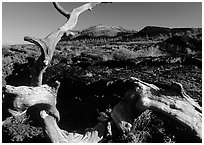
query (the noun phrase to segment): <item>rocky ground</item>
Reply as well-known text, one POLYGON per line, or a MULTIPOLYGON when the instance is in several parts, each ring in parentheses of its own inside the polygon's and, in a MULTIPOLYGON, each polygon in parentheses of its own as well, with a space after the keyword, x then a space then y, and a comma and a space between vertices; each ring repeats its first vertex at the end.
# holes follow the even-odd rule
MULTIPOLYGON (((89 40, 62 41, 58 43, 52 62, 47 69, 43 79, 44 84, 52 85, 57 79, 61 84, 57 98, 57 108, 60 113, 61 119, 59 123, 60 128, 68 131, 81 133, 88 128, 92 127, 97 123, 97 119, 99 112, 103 112, 107 109, 112 108, 123 99, 125 93, 130 87, 132 83, 129 77, 136 77, 146 82, 158 85, 164 84, 169 85, 174 81, 181 83, 188 94, 202 106, 202 61, 201 52, 202 54, 201 40, 188 37, 177 36, 163 41, 143 41, 125 42, 109 41, 105 39, 89 40)), ((128 135, 123 135, 115 126, 113 129, 113 136, 106 139, 106 142, 199 142, 201 141, 188 132, 188 130, 182 127, 175 121, 163 115, 151 110, 147 110, 135 118, 135 123, 133 131, 128 135)), ((30 84, 30 69, 35 59, 40 55, 40 51, 36 46, 30 45, 14 45, 3 47, 3 86, 6 84, 17 86, 30 84)), ((27 117, 7 119, 8 115, 3 113, 3 119, 6 119, 5 127, 3 125, 3 142, 37 142, 35 141, 46 142, 42 129, 27 117)))

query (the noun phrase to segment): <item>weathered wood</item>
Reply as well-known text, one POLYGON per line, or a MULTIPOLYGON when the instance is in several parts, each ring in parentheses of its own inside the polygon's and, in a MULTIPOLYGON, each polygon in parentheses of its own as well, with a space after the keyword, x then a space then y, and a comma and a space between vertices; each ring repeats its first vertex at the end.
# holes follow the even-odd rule
POLYGON ((3 104, 8 103, 7 101, 9 100, 10 105, 4 105, 4 108, 8 110, 12 115, 21 115, 25 113, 28 113, 35 121, 40 122, 41 122, 41 126, 45 131, 51 141, 52 142, 56 143, 65 142, 69 143, 80 142, 92 143, 100 142, 102 141, 107 132, 107 124, 108 122, 106 118, 102 119, 103 121, 99 122, 96 126, 83 134, 73 133, 72 132, 68 133, 67 131, 61 130, 57 124, 57 123, 60 119, 60 115, 56 107, 57 92, 60 84, 58 82, 57 84, 54 88, 50 87, 47 85, 43 85, 35 87, 22 86, 16 87, 8 85, 6 85, 4 92, 3 104))
POLYGON ((53 116, 52 110, 50 105, 46 104, 38 104, 34 105, 29 108, 27 113, 33 118, 38 118, 37 122, 41 122, 41 125, 42 127, 45 131, 51 141, 51 142, 56 143, 95 143, 103 141, 103 137, 106 135, 107 131, 107 122, 109 121, 104 121, 97 123, 95 127, 88 130, 83 134, 68 132, 64 130, 61 130, 57 124, 57 122, 55 116, 53 116))
POLYGON ((53 88, 47 85, 44 85, 36 87, 21 86, 17 87, 6 85, 3 92, 4 96, 3 100, 3 109, 7 110, 12 114, 16 113, 17 114, 22 113, 22 112, 27 110, 30 107, 36 104, 41 103, 48 104, 54 108, 55 110, 56 117, 59 119, 60 118, 59 113, 56 108, 57 98, 57 92, 60 85, 60 84, 61 83, 57 82, 55 87, 53 87, 53 88))
MULTIPOLYGON (((35 62, 31 72, 31 87, 23 86, 16 87, 8 85, 6 85, 4 89, 3 102, 4 110, 8 110, 12 115, 21 115, 27 111, 27 109, 37 105, 39 110, 40 108, 41 110, 37 116, 40 116, 43 120, 43 127, 52 142, 98 142, 102 140, 104 133, 106 129, 105 128, 104 123, 97 124, 95 128, 91 132, 87 132, 83 135, 78 134, 78 135, 70 133, 71 134, 65 134, 58 126, 56 121, 59 121, 60 118, 59 113, 56 107, 56 98, 58 89, 60 84, 57 84, 53 89, 47 85, 42 85, 43 74, 51 61, 55 50, 55 48, 58 42, 64 34, 69 35, 75 35, 71 31, 77 23, 79 15, 87 10, 92 10, 93 7, 100 4, 102 2, 91 2, 74 9, 70 13, 64 9, 57 3, 53 3, 53 4, 57 11, 67 18, 67 20, 64 25, 50 33, 49 35, 42 39, 26 36, 25 35, 24 40, 33 43, 39 47, 41 51, 41 55, 35 62)), ((38 110, 33 110, 34 114, 38 110)))
POLYGON ((182 85, 178 83, 173 82, 171 86, 160 88, 152 84, 146 83, 136 78, 131 78, 134 80, 135 84, 134 88, 130 89, 126 94, 123 101, 116 105, 111 113, 111 116, 117 125, 124 133, 128 133, 133 123, 135 112, 140 113, 147 109, 151 109, 165 114, 178 121, 185 127, 189 129, 197 136, 202 139, 202 109, 191 97, 186 94, 184 89, 182 85))
MULTIPOLYGON (((31 87, 23 86, 16 87, 8 85, 4 87, 3 103, 9 103, 9 105, 2 105, 13 115, 20 115, 32 107, 37 105, 38 111, 38 115, 43 123, 42 126, 46 132, 52 143, 53 142, 98 142, 102 141, 103 137, 107 132, 107 122, 100 122, 92 129, 84 134, 71 133, 61 130, 57 124, 60 118, 59 113, 56 107, 56 96, 59 84, 54 88, 42 84, 43 74, 51 61, 57 44, 58 42, 64 34, 69 35, 75 35, 71 31, 75 26, 77 24, 79 15, 87 10, 92 10, 92 8, 101 2, 91 2, 74 9, 70 13, 61 7, 58 3, 54 3, 54 7, 64 16, 68 19, 67 20, 64 25, 51 33, 43 39, 34 38, 28 36, 24 37, 24 40, 35 44, 41 49, 41 55, 36 61, 32 69, 31 76, 32 78, 31 87)), ((146 83, 133 77, 132 79, 136 85, 128 91, 122 101, 117 105, 113 109, 110 113, 112 118, 118 127, 120 129, 125 133, 130 132, 135 116, 140 113, 148 109, 154 110, 162 113, 180 122, 183 126, 188 128, 197 136, 202 139, 202 108, 189 96, 185 92, 183 86, 179 83, 173 82, 171 86, 162 88, 155 85, 146 83)))
POLYGON ((58 28, 49 34, 49 35, 42 39, 35 38, 33 37, 25 36, 24 39, 26 41, 33 43, 39 47, 41 51, 41 55, 37 60, 34 65, 31 72, 31 85, 34 86, 38 86, 42 85, 43 74, 45 71, 48 65, 52 59, 55 49, 56 46, 58 42, 65 33, 67 34, 65 35, 71 34, 69 35, 74 35, 74 33, 70 31, 75 27, 76 23, 77 25, 79 15, 87 10, 92 10, 93 7, 100 4, 100 2, 93 2, 85 4, 79 7, 74 9, 70 12, 69 12, 62 8, 59 4, 54 2, 53 4, 57 11, 67 18, 67 20, 64 25, 61 26, 63 27, 58 28))
MULTIPOLYGON (((202 139, 202 108, 191 98, 186 94, 181 84, 173 82, 171 86, 162 86, 158 87, 152 84, 149 84, 135 78, 132 78, 134 82, 134 87, 129 89, 126 93, 123 100, 119 104, 114 107, 110 113, 110 115, 114 122, 124 133, 128 134, 132 128, 134 120, 139 114, 143 112, 147 109, 150 109, 164 114, 178 121, 185 127, 189 129, 193 133, 197 136, 202 139)), ((13 101, 10 106, 14 106, 8 109, 13 109, 18 112, 22 112, 28 108, 32 108, 34 106, 38 106, 39 113, 35 116, 39 116, 44 124, 42 126, 52 142, 101 142, 103 138, 107 133, 108 122, 106 118, 102 119, 99 116, 99 119, 106 122, 99 122, 94 129, 88 131, 84 134, 80 134, 69 132, 63 131, 58 127, 57 122, 59 119, 59 113, 56 108, 56 97, 58 85, 56 85, 54 89, 46 85, 43 85, 39 87, 29 87, 25 86, 15 87, 6 84, 5 91, 3 101, 7 101, 9 97, 13 97, 13 101), (51 106, 46 108, 45 106, 51 106)), ((37 108, 33 110, 36 112, 37 108)), ((39 117, 33 117, 38 119, 39 117)), ((21 115, 20 113, 16 115, 21 115)))
POLYGON ((100 122, 93 128, 83 134, 76 133, 70 132, 64 131, 66 130, 61 130, 58 126, 54 117, 47 114, 44 110, 40 112, 41 116, 42 117, 45 124, 44 128, 47 134, 53 143, 95 143, 102 142, 103 140, 103 138, 106 134, 107 127, 107 123, 105 122, 100 122))

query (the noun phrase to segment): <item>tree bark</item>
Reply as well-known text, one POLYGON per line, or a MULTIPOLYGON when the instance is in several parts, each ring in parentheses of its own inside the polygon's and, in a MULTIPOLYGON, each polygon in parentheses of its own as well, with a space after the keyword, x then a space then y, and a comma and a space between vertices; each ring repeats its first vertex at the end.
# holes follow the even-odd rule
POLYGON ((77 23, 79 15, 87 10, 92 10, 93 7, 100 4, 102 2, 91 2, 74 9, 70 13, 64 9, 57 3, 53 3, 54 7, 64 16, 67 18, 66 23, 61 27, 57 29, 44 38, 42 39, 26 36, 25 35, 24 40, 33 43, 39 47, 41 51, 41 55, 36 61, 32 68, 31 75, 31 87, 24 86, 14 87, 15 86, 6 85, 4 89, 3 102, 3 109, 7 111, 13 115, 21 115, 26 112, 33 114, 38 118, 40 117, 43 123, 42 127, 44 128, 52 143, 53 142, 97 142, 101 141, 105 133, 105 129, 106 123, 98 123, 95 128, 91 132, 87 132, 83 135, 79 134, 66 133, 58 127, 57 123, 60 119, 59 113, 56 107, 56 103, 57 92, 60 85, 59 82, 53 89, 47 85, 42 85, 43 74, 51 61, 55 50, 55 48, 58 42, 64 34, 69 35, 73 35, 74 33, 70 31, 74 28, 77 23), (38 106, 33 110, 29 108, 35 107, 33 106, 38 106), (36 112, 39 113, 36 116, 36 112))
MULTIPOLYGON (((171 86, 161 86, 159 87, 155 85, 146 83, 136 78, 132 78, 135 84, 134 87, 129 89, 126 93, 122 101, 115 106, 110 113, 111 118, 117 126, 123 133, 128 134, 132 129, 134 124, 134 120, 137 116, 143 112, 148 109, 162 113, 180 122, 183 127, 187 128, 196 136, 202 139, 202 108, 192 99, 186 94, 184 89, 181 84, 173 82, 171 86)), ((33 111, 40 110, 36 116, 40 116, 41 119, 44 125, 42 126, 50 138, 51 142, 100 142, 107 133, 107 125, 108 121, 103 122, 99 122, 93 130, 88 131, 84 134, 80 134, 69 132, 63 131, 58 127, 57 122, 60 118, 59 113, 56 108, 56 97, 58 85, 54 88, 52 88, 46 85, 43 85, 39 87, 25 87, 27 86, 13 87, 8 85, 7 84, 3 101, 4 104, 5 99, 11 96, 15 96, 12 103, 16 111, 21 112, 34 106, 38 106, 37 109, 33 109, 33 111), (46 109, 45 104, 51 106, 46 109)))
POLYGON ((8 85, 4 88, 3 95, 3 103, 2 105, 4 110, 8 111, 9 112, 13 115, 15 115, 13 113, 19 114, 25 111, 30 107, 36 104, 48 104, 51 106, 52 106, 53 111, 53 115, 59 120, 60 118, 59 113, 56 108, 57 98, 57 92, 60 85, 60 83, 58 82, 56 82, 56 86, 54 87, 53 88, 47 85, 44 85, 36 87, 21 86, 17 87, 12 86, 8 85))
MULTIPOLYGON (((92 2, 74 9, 70 13, 63 9, 58 3, 54 3, 54 7, 63 15, 67 18, 66 23, 61 27, 51 33, 43 39, 39 39, 27 36, 23 40, 36 44, 40 48, 41 54, 33 66, 31 74, 32 80, 31 86, 22 86, 16 87, 8 85, 4 86, 3 105, 3 109, 8 110, 13 115, 21 115, 21 113, 29 112, 30 108, 37 105, 38 113, 35 109, 31 111, 41 118, 43 124, 42 126, 52 142, 98 142, 102 141, 103 137, 106 133, 107 129, 107 122, 99 122, 91 131, 87 131, 85 134, 69 133, 60 129, 57 124, 60 119, 59 113, 56 107, 56 102, 57 92, 60 85, 59 83, 53 88, 46 85, 42 85, 43 74, 51 61, 57 44, 65 32, 67 34, 74 35, 71 31, 77 23, 80 14, 87 10, 92 10, 92 8, 101 2, 92 2)), ((186 94, 182 85, 173 81, 172 86, 167 86, 159 87, 155 85, 146 83, 136 78, 131 78, 136 85, 128 91, 121 102, 113 108, 113 109, 110 113, 111 117, 119 129, 126 133, 130 132, 134 120, 137 115, 148 109, 154 110, 162 113, 180 122, 185 127, 192 131, 197 136, 202 139, 202 109, 191 97, 186 94)))
POLYGON ((41 55, 36 61, 32 69, 31 74, 31 86, 38 86, 42 85, 43 74, 51 61, 55 50, 55 48, 58 42, 65 33, 67 34, 65 35, 71 35, 75 34, 70 31, 75 27, 76 23, 77 25, 79 15, 87 10, 92 10, 93 7, 100 4, 100 2, 92 2, 83 5, 79 7, 74 9, 70 12, 69 12, 64 9, 57 3, 53 3, 54 7, 58 10, 57 11, 67 18, 67 20, 65 24, 61 27, 57 29, 44 38, 42 39, 35 38, 33 37, 25 36, 24 39, 26 41, 33 43, 39 47, 41 51, 41 55))
POLYGON ((104 136, 106 135, 107 129, 107 121, 103 121, 98 123, 94 128, 87 131, 83 134, 74 133, 70 132, 69 133, 65 131, 60 129, 57 124, 57 123, 60 119, 60 115, 56 107, 57 101, 57 92, 60 85, 58 82, 57 85, 53 88, 49 87, 48 85, 44 85, 36 87, 30 87, 24 86, 16 87, 8 85, 6 85, 4 92, 3 105, 3 109, 4 109, 8 110, 11 114, 12 116, 21 115, 24 113, 30 114, 29 115, 38 122, 44 122, 40 124, 42 125, 41 126, 45 131, 49 138, 51 142, 56 143, 66 142, 69 143, 80 142, 89 143, 93 142, 94 143, 102 141, 104 136), (8 104, 8 99, 10 104, 9 106, 8 104))
POLYGON ((173 82, 171 86, 163 86, 163 88, 155 86, 156 85, 146 83, 136 78, 131 77, 135 81, 135 86, 128 91, 125 96, 123 101, 114 107, 112 113, 111 111, 111 116, 114 121, 120 130, 121 129, 124 133, 128 133, 130 131, 136 114, 138 114, 146 110, 146 109, 150 109, 164 114, 178 121, 185 127, 189 129, 194 134, 202 140, 202 108, 191 98, 185 92, 183 86, 179 83, 173 82))

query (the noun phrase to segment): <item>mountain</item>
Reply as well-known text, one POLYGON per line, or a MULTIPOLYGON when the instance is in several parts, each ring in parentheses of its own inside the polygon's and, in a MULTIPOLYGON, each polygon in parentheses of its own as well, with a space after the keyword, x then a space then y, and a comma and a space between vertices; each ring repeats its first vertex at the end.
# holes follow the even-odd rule
POLYGON ((146 26, 146 27, 139 31, 136 35, 139 36, 148 36, 146 35, 151 36, 156 36, 162 34, 169 34, 171 30, 170 29, 170 28, 163 27, 151 26, 146 26))
POLYGON ((96 25, 98 26, 93 26, 83 30, 79 32, 79 34, 74 38, 77 39, 94 38, 102 38, 100 37, 105 38, 103 37, 107 38, 110 38, 122 36, 134 33, 136 33, 136 31, 132 30, 128 30, 122 27, 121 26, 117 27, 102 25, 96 25))
POLYGON ((81 35, 86 36, 84 35, 94 37, 105 36, 112 37, 117 36, 118 33, 124 32, 123 28, 118 27, 114 27, 102 25, 97 25, 99 26, 94 26, 83 30, 81 31, 81 35))
POLYGON ((171 36, 172 35, 195 35, 201 33, 202 33, 202 28, 169 28, 165 27, 151 26, 147 26, 145 27, 136 34, 136 36, 144 37, 147 36, 151 37, 165 35, 171 36))
MULTIPOLYGON (((146 38, 148 35, 148 37, 152 37, 153 39, 158 38, 165 36, 169 37, 176 36, 195 36, 199 39, 202 39, 202 28, 172 28, 153 26, 147 26, 142 29, 138 32, 134 30, 129 30, 119 26, 119 27, 108 26, 104 25, 95 25, 97 26, 93 26, 80 31, 74 31, 72 32, 76 34, 73 40, 85 39, 100 38, 120 38, 120 40, 128 40, 130 41, 135 39, 146 38)), ((68 41, 71 39, 70 38, 65 36, 62 41, 68 41)))

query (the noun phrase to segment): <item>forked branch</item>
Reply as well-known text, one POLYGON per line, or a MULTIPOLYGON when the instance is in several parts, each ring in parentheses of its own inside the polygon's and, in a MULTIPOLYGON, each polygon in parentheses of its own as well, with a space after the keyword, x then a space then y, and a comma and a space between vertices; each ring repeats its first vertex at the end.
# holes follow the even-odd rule
POLYGON ((64 9, 64 8, 59 5, 59 3, 55 2, 53 2, 54 7, 59 11, 57 12, 59 12, 63 15, 68 19, 69 19, 70 15, 70 13, 64 9))
POLYGON ((55 1, 53 4, 57 11, 67 18, 67 20, 65 24, 61 27, 57 29, 51 33, 43 39, 39 39, 27 36, 23 38, 25 39, 23 40, 33 43, 39 47, 40 47, 41 53, 41 55, 36 62, 32 69, 31 76, 32 79, 31 84, 33 86, 38 86, 42 85, 42 82, 43 74, 48 65, 52 59, 55 49, 56 46, 58 42, 64 34, 64 33, 72 35, 74 35, 71 31, 75 26, 77 23, 79 15, 87 10, 92 10, 93 7, 101 3, 99 2, 93 2, 85 4, 79 7, 74 9, 70 12, 67 11, 57 3, 55 1))

